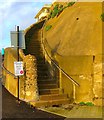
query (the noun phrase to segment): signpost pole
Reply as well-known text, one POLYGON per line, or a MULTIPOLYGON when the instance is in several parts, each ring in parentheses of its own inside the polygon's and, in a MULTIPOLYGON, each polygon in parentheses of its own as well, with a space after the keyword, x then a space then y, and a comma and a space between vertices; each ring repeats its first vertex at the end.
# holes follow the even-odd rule
MULTIPOLYGON (((19 26, 17 26, 17 61, 19 61, 19 26)), ((19 75, 18 78, 18 84, 17 91, 18 93, 17 92, 18 98, 18 102, 19 100, 19 75)))

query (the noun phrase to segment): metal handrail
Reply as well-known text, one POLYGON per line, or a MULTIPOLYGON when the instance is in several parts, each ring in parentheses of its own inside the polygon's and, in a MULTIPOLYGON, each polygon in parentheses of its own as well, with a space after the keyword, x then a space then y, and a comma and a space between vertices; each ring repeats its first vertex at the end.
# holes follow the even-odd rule
POLYGON ((16 74, 14 74, 8 70, 6 69, 8 68, 4 67, 4 64, 1 64, 1 66, 7 73, 16 78, 18 77, 16 76, 14 75, 16 74))
MULTIPOLYGON (((78 82, 77 82, 67 73, 59 66, 54 62, 54 61, 49 55, 45 47, 43 39, 43 28, 42 31, 42 43, 45 51, 48 56, 54 65, 60 70, 61 70, 64 75, 72 82, 77 86, 80 86, 78 82)), ((46 20, 43 26, 44 29, 45 24, 47 21, 48 20, 46 20)))

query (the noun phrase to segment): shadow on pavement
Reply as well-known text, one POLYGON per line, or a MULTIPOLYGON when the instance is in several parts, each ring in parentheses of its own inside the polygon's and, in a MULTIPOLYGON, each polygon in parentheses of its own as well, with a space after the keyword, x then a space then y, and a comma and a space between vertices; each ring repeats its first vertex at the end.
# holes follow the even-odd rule
POLYGON ((27 120, 34 119, 32 120, 39 119, 41 118, 47 120, 45 119, 50 119, 54 120, 55 118, 55 120, 59 119, 60 120, 64 120, 65 118, 60 116, 49 113, 39 110, 35 108, 31 108, 29 105, 22 101, 21 100, 20 104, 16 102, 16 98, 9 93, 5 88, 5 87, 2 86, 2 120, 12 120, 10 119, 17 120, 19 117, 19 120, 27 120))

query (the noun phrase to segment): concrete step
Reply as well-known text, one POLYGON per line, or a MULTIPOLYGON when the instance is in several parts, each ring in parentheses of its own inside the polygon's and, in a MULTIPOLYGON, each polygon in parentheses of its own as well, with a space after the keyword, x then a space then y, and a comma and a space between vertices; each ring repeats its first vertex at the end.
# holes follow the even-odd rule
POLYGON ((40 67, 40 66, 43 67, 45 66, 46 68, 47 64, 46 65, 45 60, 37 60, 37 66, 40 67))
POLYGON ((37 65, 37 69, 40 71, 44 71, 42 70, 47 71, 48 71, 48 69, 46 65, 43 66, 42 64, 42 66, 40 65, 41 66, 37 65))
POLYGON ((33 50, 33 52, 37 52, 40 51, 38 54, 42 51, 43 53, 43 50, 41 46, 31 46, 31 49, 28 49, 32 52, 33 50))
POLYGON ((41 60, 45 59, 44 56, 39 56, 38 55, 37 60, 41 60))
POLYGON ((43 55, 43 50, 37 48, 33 48, 27 51, 32 54, 38 54, 38 56, 37 57, 41 55, 42 53, 43 55))
POLYGON ((42 54, 38 53, 33 53, 32 51, 28 51, 28 53, 35 56, 36 57, 38 57, 40 54, 42 56, 44 54, 40 53, 42 54))
MULTIPOLYGON (((43 51, 41 47, 35 46, 30 46, 32 47, 27 50, 31 52, 43 51)), ((38 54, 39 54, 39 53, 38 52, 38 54)))
POLYGON ((39 60, 41 61, 37 60, 37 63, 40 64, 45 64, 45 61, 43 60, 39 60))
POLYGON ((40 80, 45 79, 46 80, 51 79, 51 77, 46 75, 47 76, 43 75, 38 75, 37 79, 40 80))
POLYGON ((48 100, 46 101, 51 100, 56 100, 63 99, 67 99, 67 94, 51 94, 49 95, 41 95, 39 96, 40 100, 43 100, 45 101, 48 100))
POLYGON ((41 38, 39 35, 34 35, 36 36, 33 36, 32 35, 31 40, 36 41, 40 40, 39 41, 42 39, 41 38))
MULTIPOLYGON (((38 54, 28 52, 28 54, 30 54, 36 57, 37 59, 38 55, 38 54)), ((42 53, 41 56, 43 55, 42 53)))
POLYGON ((36 49, 42 50, 42 47, 39 45, 35 45, 35 44, 31 46, 30 51, 31 49, 35 49, 38 50, 36 49))
POLYGON ((31 42, 33 43, 30 43, 30 46, 41 46, 41 43, 36 42, 38 43, 34 42, 31 42))
MULTIPOLYGON (((38 62, 37 66, 40 67, 44 67, 45 66, 46 67, 47 65, 44 60, 44 64, 41 64, 41 62, 38 62)), ((37 59, 37 61, 38 61, 38 60, 37 59)))
POLYGON ((30 49, 35 47, 36 48, 41 48, 41 45, 39 44, 33 44, 29 46, 31 46, 31 48, 30 49))
POLYGON ((34 35, 41 35, 41 31, 40 31, 37 29, 34 33, 34 35))
POLYGON ((36 65, 39 67, 46 67, 48 65, 44 64, 39 63, 39 64, 36 65))
POLYGON ((48 68, 46 65, 46 64, 41 65, 38 61, 37 63, 37 68, 42 71, 43 70, 45 69, 47 72, 48 68))
POLYGON ((37 70, 42 71, 47 71, 47 68, 45 67, 37 67, 37 70))
MULTIPOLYGON (((44 72, 49 73, 47 66, 45 64, 43 67, 39 67, 39 65, 37 65, 37 69, 40 74, 44 72), (43 70, 44 70, 44 71, 43 72, 43 70)), ((43 62, 41 60, 41 64, 42 63, 44 64, 44 60, 43 62)), ((37 63, 38 64, 39 64, 38 60, 37 63)))
POLYGON ((41 36, 39 35, 34 35, 32 38, 32 39, 38 41, 36 40, 41 40, 41 36))
POLYGON ((34 36, 41 36, 41 32, 35 32, 34 36))
POLYGON ((32 52, 36 50, 31 50, 33 51, 28 51, 28 53, 37 57, 40 55, 42 56, 44 54, 39 52, 41 51, 34 52, 32 52))
POLYGON ((35 33, 33 36, 33 38, 39 38, 37 39, 41 38, 41 34, 40 33, 38 34, 35 33))
POLYGON ((30 46, 32 47, 27 50, 31 52, 36 52, 40 51, 38 54, 41 52, 43 52, 43 49, 39 46, 30 46))
POLYGON ((44 74, 39 74, 38 78, 41 79, 47 79, 48 77, 48 79, 52 77, 49 76, 44 74))
POLYGON ((58 85, 56 84, 50 84, 44 83, 46 84, 38 84, 39 89, 49 89, 58 88, 58 85))
POLYGON ((41 43, 41 39, 38 38, 32 39, 31 43, 32 42, 37 42, 41 43))
POLYGON ((33 38, 29 41, 32 42, 41 42, 40 36, 39 38, 37 38, 31 37, 33 38))
POLYGON ((48 73, 48 71, 47 67, 42 68, 44 67, 40 68, 42 67, 37 67, 37 71, 39 71, 41 73, 44 71, 48 73))
POLYGON ((39 56, 42 52, 43 54, 43 49, 38 47, 33 47, 30 49, 28 49, 29 52, 34 53, 38 53, 39 56))
POLYGON ((38 54, 38 56, 37 57, 42 54, 43 54, 43 50, 40 48, 32 48, 31 50, 27 50, 33 54, 38 54))
POLYGON ((35 58, 38 60, 41 60, 39 59, 44 60, 45 60, 45 59, 44 55, 39 55, 35 58))
POLYGON ((38 69, 37 70, 37 74, 39 75, 43 75, 47 76, 49 73, 46 71, 42 71, 38 69))
POLYGON ((57 82, 57 81, 52 79, 46 80, 42 79, 44 80, 39 80, 37 81, 39 85, 40 84, 46 84, 44 83, 51 84, 56 84, 57 82))
POLYGON ((33 48, 30 50, 27 51, 30 52, 32 54, 38 54, 38 56, 37 57, 42 54, 43 54, 43 50, 37 48, 33 48))
POLYGON ((41 45, 41 41, 31 41, 30 44, 32 45, 33 44, 37 44, 41 45))
POLYGON ((44 101, 42 100, 35 102, 31 103, 36 107, 40 107, 45 106, 47 107, 48 106, 59 105, 66 104, 70 103, 70 100, 68 99, 60 99, 56 100, 52 100, 46 101, 48 100, 44 101))
POLYGON ((38 55, 37 58, 37 60, 45 60, 45 57, 40 55, 38 55))
MULTIPOLYGON (((42 76, 47 76, 49 75, 47 73, 43 73, 39 74, 37 71, 38 79, 40 79, 38 80, 43 79, 39 77, 41 76, 44 77, 42 76)), ((48 79, 49 77, 46 78, 48 79)))
POLYGON ((30 41, 30 44, 40 44, 41 45, 42 44, 41 41, 38 40, 34 38, 35 40, 30 41), (35 41, 36 40, 36 41, 35 41))
POLYGON ((39 47, 43 46, 41 44, 37 43, 32 43, 31 46, 39 47))
POLYGON ((56 89, 39 89, 39 95, 43 95, 52 94, 59 94, 60 90, 59 88, 54 88, 56 89))

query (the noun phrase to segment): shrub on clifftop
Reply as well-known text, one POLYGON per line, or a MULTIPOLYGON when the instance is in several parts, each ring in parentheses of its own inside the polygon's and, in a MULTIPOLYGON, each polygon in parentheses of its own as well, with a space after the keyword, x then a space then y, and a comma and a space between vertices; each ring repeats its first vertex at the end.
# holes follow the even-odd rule
POLYGON ((75 4, 75 2, 70 2, 65 6, 64 7, 61 3, 61 5, 58 4, 57 3, 51 11, 48 17, 48 19, 53 18, 56 16, 58 17, 62 11, 68 7, 69 7, 75 4))

